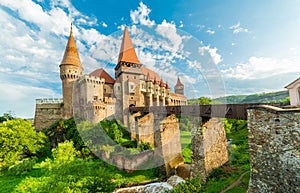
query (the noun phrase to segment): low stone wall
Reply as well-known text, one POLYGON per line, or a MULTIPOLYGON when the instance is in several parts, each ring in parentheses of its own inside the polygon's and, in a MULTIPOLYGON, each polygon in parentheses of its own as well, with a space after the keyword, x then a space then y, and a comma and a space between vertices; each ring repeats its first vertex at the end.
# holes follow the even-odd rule
POLYGON ((300 192, 300 132, 300 109, 296 110, 285 110, 277 108, 265 106, 261 106, 253 109, 248 110, 249 147, 250 151, 250 156, 251 174, 248 193, 287 192, 300 192))
POLYGON ((35 129, 40 131, 46 128, 48 128, 55 122, 62 119, 63 114, 62 103, 37 103, 36 106, 34 122, 35 129))

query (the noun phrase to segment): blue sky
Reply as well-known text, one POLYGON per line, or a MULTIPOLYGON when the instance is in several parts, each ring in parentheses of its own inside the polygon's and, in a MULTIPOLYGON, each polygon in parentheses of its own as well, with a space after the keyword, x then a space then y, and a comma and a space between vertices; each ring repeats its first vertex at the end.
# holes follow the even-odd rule
POLYGON ((128 26, 140 60, 144 65, 158 72, 158 74, 173 87, 177 76, 181 77, 182 81, 186 86, 186 93, 189 98, 204 96, 214 97, 225 95, 246 94, 281 90, 300 75, 300 0, 247 0, 243 1, 233 0, 170 0, 166 1, 158 0, 145 0, 141 1, 127 0, 112 0, 106 1, 84 0, 0 0, 0 88, 1 92, 0 101, 0 114, 11 110, 17 117, 34 117, 35 98, 61 97, 61 83, 59 77, 59 65, 63 55, 70 28, 70 22, 74 22, 74 34, 85 73, 89 73, 95 69, 103 67, 113 76, 113 68, 116 62, 121 40, 123 26, 128 26))

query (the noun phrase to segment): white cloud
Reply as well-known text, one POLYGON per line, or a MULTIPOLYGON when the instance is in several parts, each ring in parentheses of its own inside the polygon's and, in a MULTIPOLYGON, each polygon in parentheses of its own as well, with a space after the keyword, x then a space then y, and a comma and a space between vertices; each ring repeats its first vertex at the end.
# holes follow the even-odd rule
POLYGON ((177 27, 181 28, 184 27, 183 23, 184 22, 180 21, 180 25, 177 27))
POLYGON ((300 66, 299 66, 297 61, 299 61, 300 60, 278 59, 271 58, 265 57, 259 57, 251 56, 248 61, 244 63, 239 63, 236 67, 232 67, 221 71, 223 75, 228 78, 232 78, 244 80, 247 80, 262 79, 275 76, 282 74, 289 73, 293 73, 300 72, 300 66))
POLYGON ((156 32, 164 37, 168 38, 172 44, 172 48, 176 51, 178 51, 179 50, 182 43, 182 38, 177 32, 176 25, 173 23, 172 22, 170 23, 165 20, 163 20, 161 24, 157 25, 156 30, 156 32))
POLYGON ((150 9, 142 2, 140 2, 138 7, 137 10, 130 11, 130 17, 133 23, 135 24, 139 24, 144 25, 151 26, 155 24, 155 21, 150 19, 149 16, 151 9, 150 9))
POLYGON ((209 53, 212 58, 214 63, 217 64, 218 64, 222 61, 222 57, 221 55, 217 53, 218 49, 216 47, 212 48, 209 46, 202 46, 204 47, 199 47, 198 50, 200 55, 203 56, 204 56, 206 51, 209 53))
POLYGON ((210 34, 211 35, 215 34, 215 31, 214 31, 210 29, 209 28, 206 32, 210 34))
POLYGON ((228 28, 232 30, 234 34, 237 34, 243 32, 248 32, 250 31, 246 28, 244 28, 240 26, 240 22, 238 22, 238 23, 231 26, 228 28))
POLYGON ((104 22, 102 22, 102 26, 106 28, 109 26, 104 22))
POLYGON ((43 88, 30 86, 26 85, 15 84, 7 82, 0 82, 0 89, 2 93, 1 92, 0 99, 0 109, 4 112, 12 111, 12 112, 16 113, 17 118, 18 117, 29 118, 33 118, 34 116, 35 102, 35 98, 59 97, 59 94, 56 93, 50 89, 43 88), (8 98, 9 95, 9 100, 8 98))

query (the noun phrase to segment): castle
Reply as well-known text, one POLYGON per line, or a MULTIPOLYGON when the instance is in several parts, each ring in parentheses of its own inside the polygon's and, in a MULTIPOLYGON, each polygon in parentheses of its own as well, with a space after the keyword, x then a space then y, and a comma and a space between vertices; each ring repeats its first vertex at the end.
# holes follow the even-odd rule
POLYGON ((62 81, 62 99, 36 99, 35 128, 38 130, 49 127, 53 123, 58 120, 70 118, 74 116, 94 122, 98 122, 106 118, 111 116, 115 119, 122 121, 124 125, 129 126, 129 107, 134 106, 162 106, 183 105, 187 105, 187 99, 184 95, 184 86, 181 82, 179 76, 174 89, 174 94, 171 90, 168 83, 163 81, 158 74, 142 65, 138 58, 133 45, 127 28, 125 28, 122 41, 117 64, 115 68, 115 79, 110 76, 103 68, 97 69, 89 74, 83 74, 83 69, 78 52, 73 34, 71 25, 70 34, 62 61, 60 65, 60 77, 62 81))

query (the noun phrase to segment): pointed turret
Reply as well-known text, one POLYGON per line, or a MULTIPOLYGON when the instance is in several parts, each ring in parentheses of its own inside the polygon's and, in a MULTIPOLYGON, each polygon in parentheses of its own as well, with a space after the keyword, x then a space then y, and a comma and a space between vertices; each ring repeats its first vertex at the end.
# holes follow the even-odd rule
POLYGON ((178 94, 184 95, 184 86, 181 82, 179 77, 178 76, 177 82, 175 86, 175 93, 178 94))
POLYGON ((183 84, 181 82, 179 77, 178 76, 177 82, 175 86, 175 87, 178 86, 183 86, 183 84))
POLYGON ((79 56, 76 45, 73 34, 72 29, 72 24, 71 22, 71 27, 70 34, 67 45, 65 51, 64 56, 62 60, 61 65, 72 65, 81 67, 80 57, 79 56))
POLYGON ((63 103, 64 103, 63 108, 63 119, 67 119, 73 116, 73 103, 72 105, 73 99, 73 90, 74 82, 81 76, 82 76, 83 69, 80 60, 73 34, 72 29, 72 23, 71 25, 70 35, 69 37, 65 51, 64 56, 60 65, 60 76, 62 81, 63 103))
POLYGON ((127 28, 125 28, 123 36, 123 38, 119 54, 118 63, 122 62, 126 62, 136 64, 141 64, 137 56, 133 45, 127 28))

